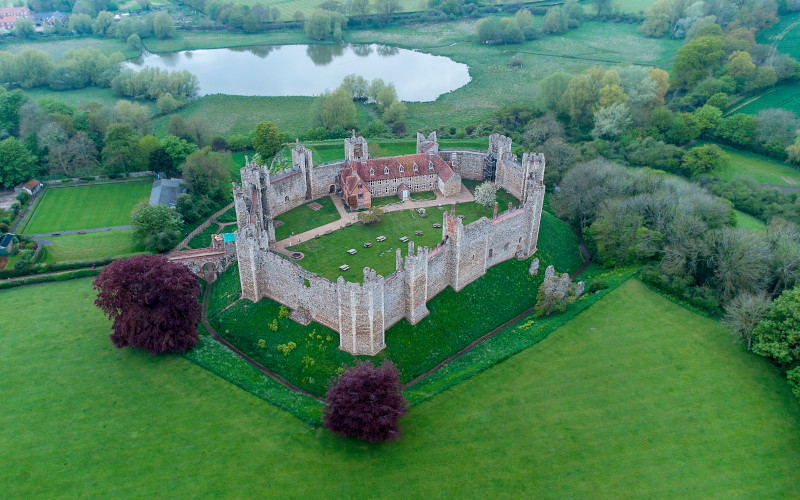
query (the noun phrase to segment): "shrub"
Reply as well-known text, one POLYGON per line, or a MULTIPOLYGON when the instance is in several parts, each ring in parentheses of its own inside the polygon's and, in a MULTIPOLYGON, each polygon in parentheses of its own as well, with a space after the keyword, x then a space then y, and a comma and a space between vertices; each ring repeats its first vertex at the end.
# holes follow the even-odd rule
POLYGON ((278 318, 280 319, 284 319, 289 317, 289 308, 286 306, 281 305, 279 309, 278 318))
POLYGON ((278 324, 277 319, 275 319, 270 323, 268 324, 268 328, 273 332, 277 332, 278 330, 278 324))
POLYGON ((333 382, 326 395, 326 405, 323 411, 323 423, 330 431, 338 434, 372 442, 379 442, 397 439, 401 437, 398 426, 398 419, 407 412, 407 403, 401 392, 399 372, 394 364, 385 360, 380 367, 376 367, 369 361, 362 361, 341 373, 333 382))
POLYGON ((368 224, 372 225, 376 224, 380 221, 383 214, 383 210, 378 207, 372 207, 367 210, 358 213, 358 220, 363 224, 368 224))
POLYGON ((598 291, 604 290, 609 288, 607 281, 603 279, 594 279, 589 285, 588 289, 589 293, 594 293, 598 291))
POLYGON ((800 400, 800 366, 787 372, 787 380, 794 395, 800 400))
POLYGON ((263 339, 259 339, 257 342, 258 347, 262 349, 265 349, 266 347, 266 341, 263 339))
POLYGON ((291 341, 286 344, 280 344, 277 346, 277 350, 283 354, 285 356, 289 356, 289 355, 296 347, 296 343, 291 341))

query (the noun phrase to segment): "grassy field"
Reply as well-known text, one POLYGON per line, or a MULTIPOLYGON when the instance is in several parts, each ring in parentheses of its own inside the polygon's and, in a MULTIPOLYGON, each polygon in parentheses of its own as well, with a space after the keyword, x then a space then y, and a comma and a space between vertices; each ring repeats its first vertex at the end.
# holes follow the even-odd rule
POLYGON ((298 234, 334 221, 338 220, 340 216, 333 202, 330 197, 323 197, 314 201, 323 207, 317 211, 311 209, 308 204, 304 204, 277 217, 273 220, 283 222, 283 224, 275 228, 276 239, 279 241, 288 237, 292 234, 298 234))
POLYGON ((115 230, 115 231, 56 236, 46 238, 53 243, 45 247, 46 254, 42 262, 48 263, 89 259, 96 259, 109 256, 118 256, 142 253, 144 249, 136 245, 132 238, 132 230, 115 230))
POLYGON ((193 249, 206 248, 211 246, 211 241, 212 235, 221 233, 222 231, 221 227, 216 223, 212 223, 200 233, 194 236, 188 243, 189 248, 193 249))
MULTIPOLYGON (((630 13, 639 13, 645 11, 650 7, 656 3, 656 0, 618 0, 613 2, 614 6, 618 8, 621 12, 630 13)), ((595 9, 593 12, 597 10, 595 9)))
POLYGON ((743 352, 715 322, 682 309, 634 281, 627 284, 534 347, 411 410, 403 422, 403 440, 373 447, 310 428, 298 420, 178 356, 152 357, 138 350, 114 350, 107 337, 109 324, 95 307, 89 279, 25 287, 0 292, 0 310, 26 310, 28 315, 10 315, 0 334, 0 362, 4 368, 4 404, 0 408, 0 478, 7 498, 33 498, 55 491, 64 496, 398 497, 452 498, 476 494, 501 497, 575 498, 580 497, 715 498, 792 497, 800 480, 800 409, 781 376, 765 362, 743 352), (38 328, 31 331, 27 316, 36 316, 38 328))
POLYGON ((750 229, 758 231, 766 231, 766 226, 763 222, 756 218, 750 215, 739 210, 734 210, 736 217, 736 226, 750 229))
POLYGON ((775 159, 749 152, 735 149, 724 145, 719 145, 725 152, 729 163, 727 168, 714 174, 724 180, 730 180, 737 177, 744 177, 760 184, 783 185, 795 185, 800 184, 800 169, 779 161, 775 159))
POLYGON ((24 230, 24 234, 32 234, 128 225, 132 209, 140 202, 148 200, 153 182, 129 182, 98 185, 61 188, 48 188, 45 192, 42 200, 24 230))
MULTIPOLYGON (((302 267, 334 281, 341 275, 347 280, 362 282, 364 266, 374 269, 380 274, 386 276, 395 270, 395 249, 408 247, 399 240, 405 235, 418 246, 433 247, 441 241, 443 231, 432 226, 436 223, 442 224, 443 212, 450 210, 449 206, 437 207, 426 207, 427 217, 422 218, 415 210, 405 210, 387 213, 377 225, 355 224, 288 248, 291 250, 303 252, 305 256, 299 263, 302 267), (343 272, 338 268, 345 263, 351 268, 343 272), (346 251, 354 247, 358 253, 350 256, 346 251), (375 241, 378 236, 386 236, 386 240, 382 242, 375 241), (373 243, 369 249, 363 246, 364 242, 373 243), (423 235, 416 235, 414 231, 422 231, 423 235)), ((467 224, 484 216, 491 217, 494 208, 487 208, 474 203, 462 203, 457 206, 457 214, 466 216, 463 223, 467 224)))
POLYGON ((743 106, 730 109, 725 113, 737 112, 741 113, 756 114, 763 109, 774 108, 779 108, 788 110, 796 113, 800 113, 800 86, 796 83, 779 85, 767 91, 756 98, 750 99, 743 106))
POLYGON ((99 38, 87 37, 61 38, 53 40, 43 40, 16 42, 12 36, 10 43, 3 43, 3 49, 13 53, 18 52, 26 48, 33 48, 49 53, 54 61, 58 62, 66 52, 70 50, 91 47, 98 49, 102 54, 109 55, 118 51, 127 59, 137 57, 141 54, 137 51, 133 50, 127 45, 126 41, 114 38, 99 38))

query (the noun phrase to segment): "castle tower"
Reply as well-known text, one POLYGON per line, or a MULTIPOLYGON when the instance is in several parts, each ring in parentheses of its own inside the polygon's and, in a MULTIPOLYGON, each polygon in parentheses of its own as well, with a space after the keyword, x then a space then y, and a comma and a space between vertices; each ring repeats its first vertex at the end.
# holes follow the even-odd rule
POLYGON ((355 355, 375 355, 385 347, 384 300, 384 279, 373 270, 365 267, 363 284, 347 282, 340 276, 337 282, 337 292, 339 308, 338 314, 340 341, 340 349, 355 355))
POLYGON ((416 153, 431 153, 438 154, 439 147, 437 137, 436 131, 434 131, 429 134, 427 138, 422 134, 418 132, 416 138, 416 153))
POLYGON ((263 166, 259 167, 255 162, 250 162, 240 170, 242 181, 241 189, 234 189, 234 199, 237 216, 237 222, 240 229, 248 225, 253 225, 259 230, 266 233, 270 241, 275 241, 275 236, 272 216, 268 200, 270 184, 268 169, 263 166))
POLYGON ((464 233, 463 216, 460 217, 455 215, 455 202, 450 212, 445 211, 443 215, 443 222, 442 229, 443 233, 442 240, 448 241, 448 254, 449 266, 452 270, 451 277, 451 285, 454 290, 458 291, 466 285, 461 283, 459 274, 462 252, 462 246, 464 238, 464 233))
POLYGON ((300 170, 306 182, 306 192, 305 199, 312 199, 313 172, 313 166, 312 151, 299 144, 299 139, 296 139, 296 146, 292 150, 292 165, 293 169, 300 170))
POLYGON ((415 324, 430 313, 426 305, 427 300, 428 270, 428 247, 417 248, 417 252, 414 256, 414 242, 408 242, 408 254, 405 260, 406 279, 405 283, 406 293, 406 308, 405 315, 411 324, 415 324))
POLYGON ((344 142, 345 150, 345 160, 347 163, 365 161, 369 158, 368 147, 367 141, 361 136, 356 137, 354 129, 351 138, 345 138, 344 142))
MULTIPOLYGON (((545 187, 543 181, 545 166, 545 156, 541 153, 533 153, 528 155, 529 167, 525 182, 523 205, 527 213, 526 229, 523 244, 523 257, 528 257, 536 251, 545 194, 545 187)), ((523 164, 525 161, 525 157, 523 157, 523 164)))

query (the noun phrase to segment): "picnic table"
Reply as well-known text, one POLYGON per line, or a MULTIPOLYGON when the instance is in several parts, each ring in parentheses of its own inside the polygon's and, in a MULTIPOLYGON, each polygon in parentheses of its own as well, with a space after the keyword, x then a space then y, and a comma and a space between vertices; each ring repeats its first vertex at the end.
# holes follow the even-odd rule
POLYGON ((366 248, 370 248, 372 245, 373 244, 369 242, 365 242, 363 246, 366 248))
POLYGON ((419 230, 417 230, 416 232, 415 230, 415 235, 423 235, 423 231, 419 230))
POLYGON ((435 228, 441 228, 441 224, 439 223, 434 223, 433 226, 435 228))
POLYGON ((406 236, 402 236, 400 239, 400 241, 404 243, 409 241, 409 238, 406 236))
POLYGON ((340 266, 339 265, 339 269, 343 271, 347 271, 349 269, 349 265, 345 264, 344 264, 340 266))
POLYGON ((376 241, 381 242, 386 240, 386 237, 382 235, 377 237, 376 236, 376 241))
POLYGON ((347 253, 349 253, 351 255, 355 255, 357 252, 357 250, 353 248, 352 248, 348 250, 347 249, 347 253))

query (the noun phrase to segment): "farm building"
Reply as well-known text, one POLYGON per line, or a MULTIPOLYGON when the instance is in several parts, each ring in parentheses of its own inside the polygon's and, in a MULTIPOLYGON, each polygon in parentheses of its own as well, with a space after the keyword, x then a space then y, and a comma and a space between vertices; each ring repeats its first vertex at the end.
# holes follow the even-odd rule
POLYGON ((25 183, 19 185, 14 188, 14 191, 19 194, 23 192, 33 196, 43 189, 43 184, 37 180, 33 179, 25 183))

